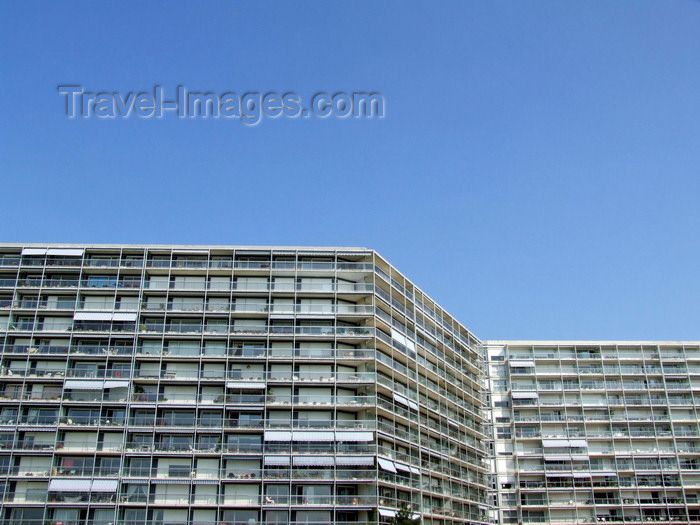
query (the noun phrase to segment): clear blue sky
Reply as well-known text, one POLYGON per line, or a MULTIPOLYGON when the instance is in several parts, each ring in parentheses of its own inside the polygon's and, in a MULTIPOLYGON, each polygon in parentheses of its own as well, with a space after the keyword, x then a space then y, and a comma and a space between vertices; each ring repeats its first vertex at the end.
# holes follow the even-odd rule
POLYGON ((351 2, 4 2, 0 24, 2 94, 0 101, 1 237, 2 241, 366 246, 373 247, 483 339, 700 339, 700 1, 560 1, 492 1, 446 2, 367 1, 351 2), (255 128, 224 119, 66 119, 58 84, 79 84, 89 91, 149 91, 156 83, 173 92, 179 83, 194 91, 294 91, 305 99, 318 92, 379 90, 387 100, 384 120, 298 119, 265 120, 255 128))

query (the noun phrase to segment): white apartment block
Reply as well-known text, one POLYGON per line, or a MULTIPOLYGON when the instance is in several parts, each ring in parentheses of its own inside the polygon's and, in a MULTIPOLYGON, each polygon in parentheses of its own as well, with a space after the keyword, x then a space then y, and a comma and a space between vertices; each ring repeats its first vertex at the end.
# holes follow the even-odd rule
POLYGON ((562 524, 585 523, 679 523, 700 522, 700 437, 697 408, 700 404, 700 347, 698 343, 668 342, 497 342, 486 343, 494 448, 492 469, 495 475, 493 521, 503 523, 545 523, 562 524))
MULTIPOLYGON (((488 524, 491 489, 484 348, 479 340, 374 251, 360 248, 0 244, 0 523, 16 525, 231 525, 332 523, 342 525, 385 522, 404 506, 428 524, 488 524)), ((664 455, 662 445, 694 447, 695 421, 667 422, 662 423, 674 437, 653 443, 656 460, 679 457, 677 451, 664 455)), ((684 409, 644 408, 651 416, 690 417, 693 399, 684 409)), ((686 503, 691 494, 679 487, 662 491, 665 502, 675 494, 686 503)), ((617 458, 600 452, 601 467, 617 458)))

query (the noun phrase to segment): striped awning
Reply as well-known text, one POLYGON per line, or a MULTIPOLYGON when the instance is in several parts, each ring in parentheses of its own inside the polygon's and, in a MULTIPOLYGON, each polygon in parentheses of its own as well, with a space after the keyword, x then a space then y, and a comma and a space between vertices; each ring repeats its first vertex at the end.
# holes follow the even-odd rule
POLYGON ((79 311, 74 314, 74 320, 93 321, 135 321, 138 315, 134 312, 106 312, 102 311, 98 312, 84 311, 79 311))
POLYGON ((292 439, 292 435, 291 431, 264 431, 264 441, 282 442, 291 441, 292 439))
POLYGON ((373 432, 361 431, 335 431, 335 437, 336 441, 345 442, 370 442, 374 440, 373 432))
POLYGON ((394 393, 393 398, 396 402, 405 406, 409 406, 409 402, 407 398, 398 394, 394 393))
POLYGON ((226 383, 226 388, 237 389, 263 389, 266 387, 266 383, 262 382, 244 381, 231 381, 226 383))
POLYGON ((84 252, 84 249, 79 249, 57 248, 50 248, 46 251, 48 255, 73 256, 82 256, 84 252))
POLYGON ((307 442, 330 442, 335 441, 335 436, 333 431, 292 431, 292 441, 307 442))
POLYGON ((264 464, 274 466, 286 466, 290 465, 290 456, 266 456, 264 459, 264 464))
POLYGON ((565 439, 554 439, 552 440, 542 440, 542 444, 545 448, 549 447, 553 448, 558 447, 568 447, 569 445, 569 440, 565 439))
POLYGON ((511 393, 513 399, 533 399, 538 398, 538 394, 535 392, 512 392, 512 395, 511 393))
POLYGON ((293 466, 333 466, 335 463, 333 456, 314 455, 312 456, 293 456, 292 461, 293 466))
POLYGON ((188 479, 181 479, 179 480, 168 478, 164 479, 153 479, 150 481, 154 484, 180 485, 188 485, 192 482, 188 479))
POLYGON ((400 471, 411 473, 410 467, 401 463, 397 462, 394 462, 394 465, 397 470, 402 470, 400 471))
POLYGON ((530 367, 534 367, 535 365, 534 361, 528 361, 510 361, 509 363, 510 367, 526 368, 530 367))
POLYGON ((133 312, 115 312, 112 316, 112 320, 117 321, 135 321, 137 318, 137 314, 133 312))
POLYGON ((377 460, 378 464, 381 468, 390 472, 396 473, 397 471, 395 467, 393 462, 382 458, 378 458, 377 460))
POLYGON ((113 312, 97 312, 79 311, 74 314, 74 320, 97 321, 111 321, 113 316, 113 312))
POLYGON ((374 466, 374 456, 336 456, 336 465, 341 466, 374 466))
POLYGON ((100 380, 66 380, 64 384, 64 389, 91 390, 100 390, 104 389, 104 381, 100 380))
POLYGON ((63 492, 89 492, 91 489, 92 481, 88 479, 53 479, 49 481, 48 491, 63 492))
POLYGON ((23 248, 21 254, 22 255, 44 255, 47 253, 47 249, 35 248, 23 248))
POLYGON ((118 487, 118 480, 114 479, 96 479, 92 481, 91 492, 116 492, 118 487))

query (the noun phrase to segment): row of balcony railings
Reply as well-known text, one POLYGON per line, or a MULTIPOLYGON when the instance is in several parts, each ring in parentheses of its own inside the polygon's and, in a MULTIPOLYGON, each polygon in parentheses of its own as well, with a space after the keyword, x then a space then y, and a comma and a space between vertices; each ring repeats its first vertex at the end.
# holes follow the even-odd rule
POLYGON ((317 335, 321 336, 372 337, 379 331, 369 327, 357 326, 333 326, 329 325, 291 326, 275 324, 266 325, 237 323, 229 327, 226 322, 213 324, 191 323, 170 323, 146 322, 138 325, 138 331, 135 323, 118 321, 112 322, 99 322, 75 321, 75 324, 53 323, 34 323, 34 322, 10 324, 9 331, 102 332, 129 332, 150 333, 205 334, 284 335, 317 335))
MULTIPOLYGON (((335 525, 367 525, 368 521, 347 521, 331 520, 330 516, 322 519, 304 519, 300 521, 292 520, 277 521, 261 520, 254 518, 241 520, 231 519, 200 521, 183 519, 173 520, 156 518, 143 519, 97 519, 47 518, 23 518, 7 517, 2 523, 8 525, 327 525, 331 523, 335 525)), ((398 509, 400 504, 393 507, 398 509)))
POLYGON ((227 351, 225 348, 204 346, 196 349, 196 353, 188 353, 184 350, 175 351, 166 347, 143 347, 77 344, 79 345, 17 345, 9 344, 1 347, 4 354, 22 354, 61 355, 70 354, 104 356, 156 356, 160 355, 178 357, 239 357, 248 358, 277 357, 285 358, 298 357, 320 359, 345 358, 374 359, 377 354, 374 349, 344 348, 340 349, 324 348, 291 348, 255 346, 229 347, 227 351))
MULTIPOLYGON (((392 475, 374 470, 325 469, 294 469, 285 471, 261 470, 244 473, 232 471, 204 472, 200 469, 174 474, 141 471, 137 470, 105 474, 95 472, 94 476, 102 478, 122 478, 123 483, 127 484, 130 477, 137 480, 152 479, 167 485, 168 480, 179 481, 186 479, 194 480, 195 487, 198 480, 244 480, 257 481, 261 480, 272 481, 288 480, 299 482, 317 481, 366 482, 374 481, 378 479, 387 483, 395 484, 412 489, 438 493, 449 497, 469 499, 469 495, 465 495, 456 490, 446 492, 442 486, 431 486, 408 474, 402 475, 392 475)), ((15 494, 14 499, 7 499, 8 494, 12 498, 12 493, 5 492, 6 502, 29 501, 46 502, 46 489, 33 491, 29 489, 29 493, 15 494), (35 500, 25 499, 35 496, 35 500)), ((268 496, 265 505, 289 504, 294 496, 275 494, 273 498, 268 496)), ((92 478, 90 474, 66 474, 60 469, 53 469, 62 478, 69 478, 67 485, 74 485, 87 480, 75 480, 78 476, 92 478), (72 478, 78 483, 70 483, 72 478)), ((176 485, 186 493, 190 492, 190 485, 180 483, 176 485)))
POLYGON ((511 371, 512 376, 526 375, 527 376, 538 375, 636 375, 658 375, 662 374, 671 375, 684 375, 691 371, 691 373, 700 373, 700 368, 693 365, 688 366, 684 363, 675 363, 671 364, 665 363, 661 365, 657 363, 647 363, 638 365, 626 364, 587 365, 554 367, 537 367, 533 370, 524 371, 516 369, 511 371))
MULTIPOLYGON (((311 494, 303 496, 286 495, 263 496, 259 495, 251 496, 236 493, 215 495, 205 494, 190 494, 189 485, 177 485, 182 488, 178 491, 171 485, 167 493, 146 493, 147 486, 139 485, 144 491, 129 492, 129 486, 125 487, 126 491, 118 495, 106 493, 82 492, 78 489, 63 491, 49 491, 48 497, 45 492, 42 500, 38 494, 12 496, 13 501, 30 502, 39 502, 76 504, 87 503, 143 503, 173 505, 233 505, 245 507, 256 506, 274 507, 279 506, 330 506, 353 507, 377 507, 378 497, 360 494, 354 495, 323 495, 311 494)), ((245 521, 246 525, 251 522, 245 521)))
MULTIPOLYGON (((514 422, 589 422, 624 422, 637 421, 660 422, 698 420, 695 414, 662 415, 650 414, 625 414, 610 416, 591 415, 573 414, 562 415, 542 414, 540 415, 519 415, 514 417, 514 422)), ((675 404, 669 401, 670 405, 675 404)))
MULTIPOLYGON (((578 406, 602 407, 614 405, 633 406, 664 405, 669 404, 669 400, 686 401, 690 399, 690 396, 676 397, 670 396, 638 395, 640 394, 622 396, 609 394, 601 399, 585 399, 582 395, 580 399, 573 399, 564 401, 560 399, 540 399, 536 398, 528 399, 514 399, 513 404, 514 408, 545 406, 571 407, 578 406)), ((680 402, 679 404, 690 404, 688 403, 680 402)), ((687 388, 681 390, 689 390, 687 388)))
MULTIPOLYGON (((109 427, 117 426, 150 427, 186 427, 209 428, 265 429, 344 430, 351 430, 370 431, 376 429, 376 422, 372 420, 355 419, 351 420, 331 419, 270 419, 256 418, 234 419, 219 417, 195 418, 151 417, 137 416, 132 418, 82 415, 72 414, 58 417, 54 416, 49 417, 35 416, 23 418, 17 417, 0 417, 3 423, 10 421, 40 422, 44 424, 86 427, 96 427, 100 426, 109 427)), ((31 445, 31 442, 18 441, 10 442, 0 441, 0 448, 24 448, 31 445)), ((41 446, 48 445, 53 443, 42 443, 41 446)), ((388 427, 383 429, 388 432, 388 427)))
MULTIPOLYGON (((157 302, 147 301, 142 302, 141 310, 152 312, 167 311, 190 312, 218 312, 292 314, 294 313, 311 314, 371 314, 376 310, 372 305, 348 303, 330 304, 286 304, 264 301, 229 302, 226 298, 224 302, 211 302, 206 305, 203 299, 198 301, 157 302)), ((76 303, 76 301, 63 301, 54 305, 49 305, 47 301, 24 301, 0 300, 0 308, 55 310, 72 310, 78 305, 78 311, 118 311, 127 310, 132 311, 140 309, 138 304, 116 305, 114 301, 107 303, 76 303)))
MULTIPOLYGON (((652 348, 645 347, 633 348, 605 348, 590 350, 559 349, 559 350, 546 353, 537 352, 511 353, 508 356, 510 360, 568 360, 578 359, 582 360, 613 359, 635 359, 640 360, 653 359, 681 359, 684 357, 684 349, 660 346, 652 348)), ((698 350, 698 346, 687 346, 685 350, 698 350)))
MULTIPOLYGON (((667 442, 665 447, 662 443, 660 446, 649 446, 645 443, 635 443, 636 448, 629 445, 629 443, 620 443, 614 444, 614 442, 600 443, 592 442, 587 452, 579 452, 582 454, 590 454, 591 456, 610 455, 617 455, 626 457, 633 455, 638 456, 642 455, 647 456, 670 455, 678 453, 696 453, 700 452, 700 446, 696 446, 691 443, 678 443, 674 446, 673 442, 667 442)), ((518 456, 541 455, 546 454, 545 450, 550 454, 551 449, 534 446, 530 447, 517 447, 515 453, 518 456)), ((697 462, 696 458, 688 461, 697 462)), ((561 454, 570 454, 570 452, 564 452, 561 454)))
MULTIPOLYGON (((398 508, 406 505, 406 501, 388 497, 364 494, 320 494, 316 491, 301 495, 274 494, 266 495, 250 495, 233 491, 224 494, 192 493, 189 486, 183 484, 179 491, 172 485, 165 491, 156 490, 149 493, 147 485, 123 485, 121 493, 113 494, 102 492, 80 492, 78 488, 81 484, 75 481, 76 489, 60 490, 49 490, 48 498, 45 492, 43 501, 38 493, 10 495, 22 502, 47 502, 52 504, 63 503, 84 504, 89 502, 96 503, 147 503, 159 505, 232 505, 240 507, 261 507, 269 508, 295 506, 338 507, 387 508, 398 508)), ((415 512, 423 512, 445 516, 467 518, 463 511, 451 510, 450 501, 439 500, 447 505, 434 506, 436 502, 424 505, 415 502, 412 507, 415 512)), ((244 522, 218 522, 227 525, 234 523, 250 525, 258 522, 250 519, 244 522)), ((306 520, 302 522, 285 521, 284 524, 302 523, 306 525, 319 522, 306 520)), ((332 521, 337 525, 341 523, 352 523, 356 525, 361 522, 346 522, 332 521)), ((469 500, 469 495, 454 497, 469 500)), ((179 521, 176 525, 181 525, 191 522, 179 521)), ((156 520, 149 523, 160 523, 156 520)), ((128 523, 120 521, 116 523, 128 523)))
MULTIPOLYGON (((1 367, 0 376, 22 377, 26 376, 58 378, 62 377, 95 379, 104 378, 116 378, 125 379, 130 377, 151 379, 160 378, 166 379, 221 380, 228 380, 232 381, 228 388, 236 388, 238 384, 233 382, 242 382, 239 388, 250 388, 249 383, 253 383, 252 387, 263 388, 254 383, 261 381, 277 381, 288 382, 292 381, 339 382, 374 382, 378 379, 374 372, 342 371, 286 371, 240 370, 218 371, 178 369, 171 371, 146 370, 125 368, 113 369, 66 369, 62 367, 54 369, 29 369, 1 367)), ((69 382, 65 388, 70 388, 69 382)))
POLYGON ((516 427, 515 438, 548 438, 571 437, 594 438, 652 438, 656 437, 669 438, 675 437, 677 438, 700 437, 700 433, 697 428, 689 429, 654 429, 651 425, 646 428, 623 430, 609 430, 597 428, 590 430, 579 429, 557 430, 546 432, 541 432, 537 429, 524 432, 516 427))
MULTIPOLYGON (((351 406, 360 407, 373 406, 377 404, 376 396, 363 394, 353 395, 337 394, 309 395, 275 394, 250 394, 234 393, 213 397, 210 402, 214 404, 253 405, 274 405, 351 406)), ((133 403, 151 403, 171 401, 177 403, 188 404, 187 394, 182 394, 180 398, 175 398, 176 394, 160 394, 151 396, 135 393, 130 398, 133 403)), ((82 393, 78 394, 74 393, 62 393, 62 401, 67 402, 74 401, 78 403, 98 402, 104 399, 102 393, 92 396, 82 393)), ((104 402, 127 402, 128 396, 125 392, 110 395, 105 393, 104 402)), ((27 421, 19 419, 16 424, 33 424, 27 421)), ((5 416, 0 416, 0 420, 4 420, 5 416)))
MULTIPOLYGON (((323 465, 322 470, 311 465, 286 467, 238 469, 228 468, 213 468, 191 467, 187 465, 180 465, 162 468, 141 467, 107 468, 94 468, 51 467, 48 477, 124 478, 179 479, 240 480, 271 480, 288 479, 305 480, 309 479, 322 480, 349 480, 362 481, 373 480, 377 478, 377 470, 373 463, 367 468, 362 469, 343 466, 323 465)), ((21 476, 27 472, 21 472, 18 467, 12 467, 6 474, 10 476, 21 476)), ((394 481, 396 476, 392 475, 382 479, 394 481)), ((343 459, 342 455, 335 458, 327 456, 321 459, 343 459)), ((315 462, 313 458, 302 458, 301 459, 315 462)), ((373 461, 372 457, 366 455, 366 459, 373 461)), ((40 477, 46 477, 45 470, 40 477)), ((406 473, 405 477, 410 478, 410 474, 406 473)))
MULTIPOLYGON (((555 384, 511 383, 511 391, 541 391, 550 392, 555 394, 563 390, 573 391, 590 390, 643 390, 666 389, 669 387, 683 387, 687 388, 693 384, 687 378, 683 379, 675 378, 666 378, 665 381, 662 379, 646 381, 629 380, 631 381, 608 380, 599 382, 583 382, 575 384, 555 384)), ((697 383, 699 388, 700 383, 697 383)))
MULTIPOLYGON (((406 505, 402 500, 392 500, 384 497, 384 503, 380 503, 380 521, 359 521, 335 520, 331 518, 330 513, 320 512, 327 515, 322 518, 312 517, 296 520, 281 520, 277 517, 260 520, 256 518, 250 518, 242 520, 232 519, 226 519, 203 521, 195 521, 183 519, 174 520, 157 518, 127 519, 93 520, 58 518, 35 519, 7 518, 7 525, 272 525, 326 525, 331 522, 335 525, 366 525, 370 523, 387 523, 388 516, 395 516, 398 509, 406 505)), ((487 519, 480 514, 427 505, 423 506, 417 503, 413 505, 413 511, 436 515, 438 519, 453 518, 458 519, 462 522, 475 523, 488 523, 487 519)), ((176 505, 184 505, 186 500, 189 504, 215 505, 218 503, 207 503, 208 498, 196 496, 184 498, 176 505)), ((374 506, 360 503, 354 504, 338 504, 338 506, 363 509, 374 506)), ((273 505, 266 512, 276 512, 273 505)), ((583 523, 572 519, 571 523, 583 523)), ((51 505, 57 508, 63 505, 51 505)), ((165 504, 161 499, 158 504, 165 504)), ((595 519, 590 523, 596 523, 595 519)))
MULTIPOLYGON (((369 456, 354 456, 350 454, 377 454, 372 445, 344 444, 335 448, 303 443, 283 445, 276 443, 265 446, 266 461, 277 460, 263 470, 247 468, 243 471, 230 468, 196 469, 197 474, 187 466, 186 473, 174 474, 172 470, 163 474, 163 469, 123 468, 108 467, 102 468, 66 466, 52 467, 51 471, 29 467, 15 466, 8 468, 7 475, 18 476, 97 476, 102 477, 119 476, 154 477, 158 476, 242 479, 255 479, 260 478, 275 479, 305 476, 322 479, 325 470, 330 470, 329 479, 335 479, 346 474, 354 478, 365 479, 368 475, 366 471, 359 472, 349 466, 362 465, 373 468, 374 458, 369 456), (324 466, 323 470, 312 472, 297 467, 324 466), (289 454, 313 454, 319 455, 312 457, 295 456, 290 461, 289 454), (269 454, 288 454, 285 456, 269 456, 269 454), (290 473, 290 464, 296 468, 290 473), (334 464, 336 474, 332 473, 334 464)), ((163 443, 150 444, 142 443, 128 443, 123 446, 115 445, 98 447, 83 445, 56 445, 57 450, 68 453, 121 452, 140 454, 164 454, 175 453, 177 457, 189 462, 187 454, 197 453, 220 454, 263 454, 262 444, 220 444, 209 446, 163 443)), ((433 465, 425 462, 422 468, 458 479, 463 483, 485 484, 485 477, 479 473, 453 465, 433 465)), ((391 472, 381 465, 384 479, 393 481, 396 477, 416 475, 420 474, 420 469, 407 463, 409 459, 416 463, 416 458, 404 458, 405 464, 382 460, 393 465, 391 472)))
MULTIPOLYGON (((520 472, 522 473, 534 471, 597 471, 616 470, 615 464, 597 466, 593 465, 589 465, 585 462, 581 463, 575 463, 564 465, 521 465, 520 472)), ((654 465, 643 463, 641 467, 637 467, 636 470, 653 471, 672 471, 676 472, 680 470, 689 470, 698 471, 696 467, 680 469, 679 464, 658 464, 654 465)), ((619 464, 616 468, 622 471, 635 470, 635 465, 631 463, 619 464)))
MULTIPOLYGON (((366 293, 373 292, 375 288, 372 283, 347 281, 316 283, 272 283, 224 282, 217 280, 205 281, 203 277, 201 281, 144 281, 140 278, 92 277, 85 279, 66 277, 29 277, 25 278, 0 278, 0 287, 19 288, 58 288, 141 289, 145 291, 164 290, 205 290, 218 291, 265 292, 269 291, 278 292, 352 293, 361 292, 366 293)), ((68 308, 62 306, 58 308, 68 308)))
POLYGON ((324 261, 302 260, 295 261, 277 260, 266 260, 200 259, 154 259, 107 257, 88 257, 84 259, 80 257, 69 258, 65 257, 45 258, 37 257, 0 256, 0 266, 47 266, 103 268, 158 268, 165 269, 169 268, 178 269, 219 269, 288 270, 306 270, 370 272, 374 269, 373 263, 367 262, 341 261, 324 261))
POLYGON ((634 458, 617 458, 616 461, 603 464, 591 460, 590 469, 600 471, 611 470, 632 470, 641 471, 664 470, 700 470, 700 463, 697 459, 693 459, 677 461, 676 458, 661 458, 638 457, 634 458))
MULTIPOLYGON (((180 453, 184 454, 201 453, 246 455, 279 454, 287 455, 292 454, 308 454, 328 456, 338 455, 377 454, 376 444, 368 443, 360 443, 349 441, 308 442, 303 441, 285 442, 267 442, 263 444, 260 440, 253 440, 261 435, 231 435, 230 437, 241 437, 239 441, 231 440, 223 443, 215 442, 194 442, 191 435, 174 434, 157 441, 128 441, 124 443, 79 444, 61 443, 54 444, 48 443, 42 444, 36 443, 37 447, 47 447, 39 450, 53 450, 71 452, 116 452, 156 454, 169 453, 180 453)), ((38 472, 44 472, 45 468, 33 471, 30 467, 26 467, 25 471, 38 472)), ((338 465, 342 465, 342 461, 338 460, 338 465)), ((326 458, 327 466, 331 465, 326 458)))

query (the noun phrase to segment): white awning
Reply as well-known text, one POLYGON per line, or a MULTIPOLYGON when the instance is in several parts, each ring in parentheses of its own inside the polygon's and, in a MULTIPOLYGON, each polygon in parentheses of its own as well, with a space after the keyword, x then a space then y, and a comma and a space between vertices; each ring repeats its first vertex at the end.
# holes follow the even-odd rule
POLYGON ((82 256, 84 252, 84 249, 77 249, 55 248, 50 248, 46 251, 48 255, 74 256, 82 256))
POLYGON ((419 409, 418 405, 414 402, 410 400, 408 402, 409 409, 410 408, 414 410, 418 411, 419 409))
POLYGON ((292 435, 291 431, 264 431, 264 441, 284 442, 292 440, 292 435))
POLYGON ((184 479, 178 480, 176 479, 166 478, 164 479, 153 479, 150 481, 154 484, 178 485, 188 485, 192 482, 188 479, 184 479))
POLYGON ((264 465, 281 466, 286 466, 290 465, 290 456, 266 456, 264 459, 264 465))
POLYGON ((393 398, 396 402, 406 406, 410 406, 408 401, 405 397, 398 394, 394 393, 393 398))
POLYGON ((616 476, 619 474, 615 472, 593 472, 589 474, 591 477, 606 476, 616 476))
POLYGON ((92 481, 91 492, 116 492, 118 487, 118 480, 114 479, 96 479, 92 481))
POLYGON ((129 386, 129 381, 127 380, 106 380, 104 383, 104 388, 125 388, 129 386))
POLYGON ((336 465, 341 466, 374 466, 374 456, 336 456, 336 465))
POLYGON ((411 466, 409 466, 409 468, 412 474, 420 475, 420 470, 418 468, 411 466))
POLYGON ((292 460, 294 466, 333 466, 335 462, 332 456, 315 455, 313 456, 293 456, 292 460))
POLYGON ((292 434, 292 441, 311 442, 320 442, 333 441, 335 440, 335 436, 333 431, 294 431, 292 434))
POLYGON ((548 455, 545 451, 545 461, 570 461, 572 456, 568 455, 548 455))
POLYGON ((133 312, 117 312, 112 315, 112 320, 117 321, 136 321, 137 317, 137 314, 133 312))
POLYGON ((512 392, 511 394, 513 399, 533 399, 538 398, 538 394, 535 392, 512 392))
POLYGON ((510 367, 516 367, 520 368, 527 367, 535 367, 535 365, 534 361, 510 361, 509 363, 510 367))
POLYGON ((569 440, 565 439, 561 439, 545 440, 543 438, 542 443, 543 447, 568 447, 569 445, 569 440))
POLYGON ((401 470, 401 471, 410 473, 411 471, 409 466, 398 462, 394 462, 394 465, 397 470, 401 470))
POLYGON ((395 517, 397 513, 397 511, 388 509, 378 508, 378 513, 383 517, 395 517))
POLYGON ((335 431, 335 437, 336 441, 347 442, 370 442, 374 440, 374 436, 372 432, 360 431, 335 431))
POLYGON ((587 448, 588 444, 586 440, 577 439, 573 439, 569 441, 569 445, 572 447, 576 447, 587 448))
POLYGON ((233 381, 225 383, 227 388, 236 389, 253 389, 257 390, 260 389, 264 389, 267 385, 263 382, 241 381, 233 381))
POLYGON ((49 482, 48 491, 67 492, 90 492, 92 482, 88 479, 53 479, 49 482))
POLYGON ((47 249, 33 248, 23 248, 21 254, 22 255, 44 255, 47 253, 47 249))
POLYGON ((580 454, 576 455, 572 455, 571 457, 572 461, 587 461, 589 460, 589 456, 587 454, 583 455, 584 454, 580 454))
POLYGON ((109 312, 93 312, 79 311, 74 314, 74 320, 99 321, 108 321, 112 320, 113 313, 109 312))
POLYGON ((397 472, 393 462, 382 458, 378 458, 377 460, 378 464, 381 468, 390 472, 396 473, 397 472))
POLYGON ((91 381, 89 380, 66 380, 64 384, 64 389, 94 390, 102 390, 104 387, 104 381, 98 380, 91 381))

